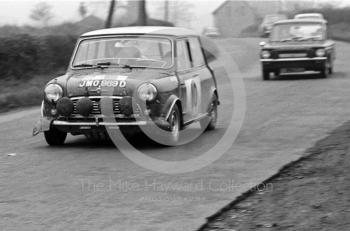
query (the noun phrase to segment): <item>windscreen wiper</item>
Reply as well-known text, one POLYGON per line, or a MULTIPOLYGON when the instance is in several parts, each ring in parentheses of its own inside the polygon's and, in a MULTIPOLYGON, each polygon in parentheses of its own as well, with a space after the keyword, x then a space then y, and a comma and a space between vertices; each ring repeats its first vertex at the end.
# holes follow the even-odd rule
POLYGON ((297 40, 300 41, 304 41, 311 40, 315 41, 320 40, 319 36, 311 36, 309 37, 304 37, 297 40))
POLYGON ((91 64, 81 63, 83 64, 78 64, 73 66, 74 68, 81 67, 93 67, 95 66, 91 64))
POLYGON ((117 66, 123 68, 128 68, 132 69, 133 67, 129 65, 125 64, 121 64, 110 62, 100 62, 102 63, 97 63, 98 68, 99 67, 106 66, 117 66))

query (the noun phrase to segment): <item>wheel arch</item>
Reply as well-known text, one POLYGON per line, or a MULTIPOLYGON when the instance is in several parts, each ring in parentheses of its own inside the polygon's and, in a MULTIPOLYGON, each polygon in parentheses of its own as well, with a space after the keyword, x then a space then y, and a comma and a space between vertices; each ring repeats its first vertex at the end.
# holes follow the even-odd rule
POLYGON ((170 113, 176 104, 178 106, 180 113, 181 125, 183 125, 183 109, 181 100, 177 97, 177 96, 174 95, 170 96, 165 104, 165 106, 163 112, 165 120, 168 120, 170 113))

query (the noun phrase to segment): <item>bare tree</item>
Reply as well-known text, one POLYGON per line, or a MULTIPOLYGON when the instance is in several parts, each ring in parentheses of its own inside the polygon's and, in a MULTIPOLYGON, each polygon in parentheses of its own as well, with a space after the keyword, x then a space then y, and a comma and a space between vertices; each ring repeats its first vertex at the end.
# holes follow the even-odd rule
POLYGON ((192 10, 194 6, 190 1, 182 0, 175 1, 169 0, 164 0, 164 2, 160 2, 159 6, 156 13, 156 17, 165 19, 163 20, 169 22, 170 22, 176 25, 177 26, 181 26, 190 27, 193 19, 193 15, 192 10))
POLYGON ((183 0, 179 1, 173 1, 169 2, 172 4, 168 7, 170 8, 169 21, 173 23, 177 26, 181 26, 190 27, 191 22, 193 18, 193 15, 191 11, 192 10, 194 6, 188 1, 183 0))
POLYGON ((147 24, 147 19, 146 4, 146 0, 139 0, 138 13, 138 23, 136 23, 140 26, 146 26, 147 24))
POLYGON ((49 21, 52 19, 53 15, 51 11, 51 5, 50 5, 45 2, 41 2, 37 4, 36 4, 32 10, 30 16, 31 19, 40 23, 44 26, 48 26, 49 21))
POLYGON ((115 9, 116 1, 117 0, 111 0, 110 3, 109 10, 105 25, 105 28, 110 28, 112 25, 113 17, 115 9))
POLYGON ((169 0, 164 0, 164 21, 169 21, 169 0))
POLYGON ((78 9, 79 13, 82 18, 86 18, 85 17, 87 13, 87 9, 84 2, 81 2, 78 9))

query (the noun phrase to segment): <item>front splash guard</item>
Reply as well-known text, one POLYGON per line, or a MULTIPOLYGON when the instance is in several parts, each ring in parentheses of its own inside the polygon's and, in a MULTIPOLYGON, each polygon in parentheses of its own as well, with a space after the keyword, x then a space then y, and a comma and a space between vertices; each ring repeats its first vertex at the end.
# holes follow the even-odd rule
POLYGON ((32 135, 35 136, 42 132, 49 131, 50 129, 51 124, 53 120, 52 119, 42 118, 44 117, 40 118, 40 120, 36 122, 34 127, 33 130, 32 135))

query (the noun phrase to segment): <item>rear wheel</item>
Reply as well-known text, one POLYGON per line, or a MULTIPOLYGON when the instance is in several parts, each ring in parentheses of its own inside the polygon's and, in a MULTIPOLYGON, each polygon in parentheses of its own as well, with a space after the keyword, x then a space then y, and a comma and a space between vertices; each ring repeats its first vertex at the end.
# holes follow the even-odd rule
POLYGON ((52 126, 49 131, 45 131, 44 134, 46 142, 51 146, 59 146, 63 145, 65 141, 67 136, 67 132, 63 132, 52 126))
POLYGON ((209 111, 208 116, 207 118, 200 121, 201 128, 205 130, 215 130, 217 122, 218 114, 218 103, 217 96, 215 95, 212 100, 209 111))

